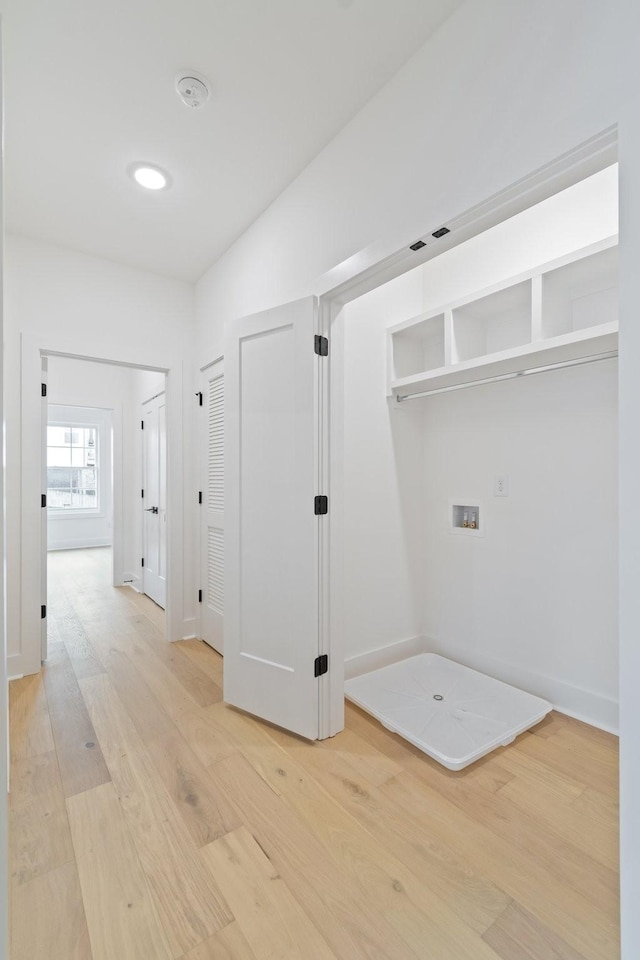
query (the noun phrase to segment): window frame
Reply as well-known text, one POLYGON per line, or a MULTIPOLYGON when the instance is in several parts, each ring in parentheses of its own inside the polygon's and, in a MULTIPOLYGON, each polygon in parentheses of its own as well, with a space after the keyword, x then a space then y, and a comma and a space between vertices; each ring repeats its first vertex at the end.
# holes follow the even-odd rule
MULTIPOLYGON (((104 424, 98 415, 91 421, 80 418, 62 417, 47 420, 47 471, 49 466, 48 461, 48 427, 58 427, 71 431, 91 428, 95 429, 96 439, 95 463, 96 481, 96 507, 53 507, 49 505, 49 498, 48 475, 47 479, 47 518, 54 520, 68 518, 83 519, 81 518, 96 519, 106 516, 106 508, 102 501, 101 468, 104 424)), ((74 449, 71 445, 69 449, 74 449)), ((73 465, 69 467, 70 471, 73 465)))

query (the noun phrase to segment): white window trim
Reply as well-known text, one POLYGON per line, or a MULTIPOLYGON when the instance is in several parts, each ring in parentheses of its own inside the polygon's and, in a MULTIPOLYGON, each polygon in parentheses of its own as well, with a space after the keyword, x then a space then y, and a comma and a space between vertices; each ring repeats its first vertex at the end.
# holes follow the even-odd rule
POLYGON ((97 431, 96 469, 97 473, 97 497, 99 506, 95 508, 47 508, 47 519, 53 522, 63 521, 68 518, 93 520, 106 518, 109 506, 104 502, 101 473, 108 461, 104 454, 108 441, 109 411, 102 408, 78 407, 49 404, 48 426, 58 426, 68 428, 94 426, 97 431))

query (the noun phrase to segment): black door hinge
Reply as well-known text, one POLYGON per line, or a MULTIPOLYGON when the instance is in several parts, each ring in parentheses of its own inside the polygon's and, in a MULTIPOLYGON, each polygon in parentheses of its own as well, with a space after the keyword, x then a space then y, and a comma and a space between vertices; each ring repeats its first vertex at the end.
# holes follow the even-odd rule
POLYGON ((328 497, 324 495, 320 495, 314 497, 314 515, 326 515, 328 512, 328 497))
POLYGON ((144 488, 142 488, 141 491, 141 498, 144 498, 144 488))
POLYGON ((314 335, 314 351, 316 355, 321 356, 328 356, 329 348, 329 343, 328 338, 320 335, 314 335))
POLYGON ((47 506, 47 498, 46 494, 41 494, 41 507, 44 508, 47 506))
POLYGON ((201 491, 199 491, 198 496, 198 503, 201 504, 202 504, 203 500, 203 495, 201 491))
POLYGON ((44 604, 42 605, 41 606, 41 619, 45 619, 47 615, 47 608, 45 604, 44 604))
POLYGON ((201 588, 198 592, 198 602, 201 603, 202 603, 203 596, 203 592, 201 588))
POLYGON ((141 420, 141 429, 144 430, 144 420, 141 420))
POLYGON ((46 398, 47 394, 47 384, 45 383, 41 383, 41 396, 46 398))
POLYGON ((314 662, 314 677, 316 678, 322 676, 328 672, 328 655, 324 654, 317 657, 314 662))
POLYGON ((203 406, 203 393, 200 391, 195 394, 198 399, 199 406, 203 406))
POLYGON ((141 558, 141 567, 144 568, 145 563, 144 558, 141 558))

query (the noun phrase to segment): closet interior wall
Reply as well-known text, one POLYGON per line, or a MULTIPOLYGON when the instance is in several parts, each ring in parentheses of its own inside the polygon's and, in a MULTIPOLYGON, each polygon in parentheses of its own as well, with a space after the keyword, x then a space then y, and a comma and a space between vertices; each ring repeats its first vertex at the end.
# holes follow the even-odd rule
POLYGON ((345 594, 346 672, 348 677, 423 649, 435 651, 551 700, 559 708, 608 729, 617 729, 617 360, 611 360, 523 379, 477 387, 401 405, 386 397, 386 329, 396 323, 480 290, 617 233, 617 167, 609 168, 349 304, 344 311, 345 353, 345 594), (451 501, 484 504, 487 531, 480 539, 450 535, 451 501), (508 497, 493 496, 496 476, 508 477, 508 497))

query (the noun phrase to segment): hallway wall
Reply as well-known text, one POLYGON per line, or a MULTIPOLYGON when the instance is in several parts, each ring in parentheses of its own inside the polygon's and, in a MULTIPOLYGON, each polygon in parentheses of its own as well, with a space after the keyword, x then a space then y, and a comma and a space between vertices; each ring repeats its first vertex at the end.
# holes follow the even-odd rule
MULTIPOLYGON (((204 364, 221 350, 225 326, 243 315, 322 290, 332 269, 344 279, 432 231, 613 125, 620 124, 621 209, 630 206, 630 217, 621 221, 621 236, 629 251, 621 273, 621 338, 634 352, 620 376, 622 418, 627 427, 620 450, 630 475, 622 480, 629 510, 640 483, 640 463, 630 447, 640 412, 637 335, 624 329, 638 326, 637 256, 640 249, 638 111, 639 67, 636 47, 640 24, 640 9, 634 0, 537 0, 533 3, 504 0, 467 0, 436 33, 209 270, 197 286, 197 355, 204 364)), ((623 959, 632 960, 640 951, 640 914, 632 907, 640 898, 640 831, 630 812, 640 804, 640 763, 636 754, 623 753, 623 781, 630 790, 622 809, 630 811, 623 820, 623 959)), ((631 527, 622 542, 621 675, 634 666, 633 683, 638 679, 637 624, 640 617, 640 545, 631 527)), ((635 743, 640 732, 640 706, 627 673, 629 704, 622 709, 621 731, 635 743)))
MULTIPOLYGON (((21 335, 56 337, 67 348, 77 342, 94 344, 97 352, 104 343, 112 350, 122 343, 144 363, 145 354, 159 343, 182 367, 184 388, 182 449, 178 452, 187 490, 191 484, 191 371, 193 316, 193 288, 188 284, 21 237, 9 236, 6 243, 5 383, 7 447, 7 498, 11 506, 7 522, 9 675, 23 674, 27 661, 22 643, 33 646, 40 639, 21 635, 21 455, 22 451, 20 397, 21 335)), ((180 615, 182 635, 193 634, 193 621, 196 614, 193 559, 197 552, 192 547, 194 528, 193 498, 185 497, 183 515, 178 518, 185 560, 183 575, 183 600, 180 615)))

